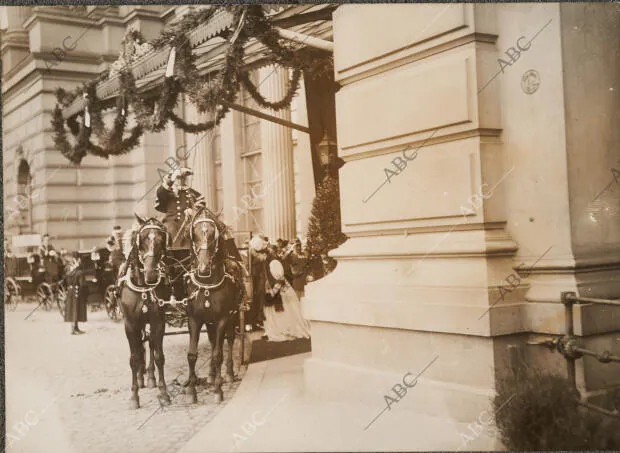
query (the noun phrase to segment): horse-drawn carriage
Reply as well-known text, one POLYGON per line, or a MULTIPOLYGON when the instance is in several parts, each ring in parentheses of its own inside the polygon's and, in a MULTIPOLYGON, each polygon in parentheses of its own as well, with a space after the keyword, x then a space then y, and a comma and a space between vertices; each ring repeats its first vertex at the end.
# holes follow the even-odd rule
MULTIPOLYGON (((139 407, 138 389, 144 386, 144 374, 148 373, 148 386, 155 386, 154 361, 157 366, 159 374, 160 403, 170 404, 164 377, 163 339, 166 326, 179 327, 187 325, 190 338, 188 351, 189 377, 187 384, 187 394, 197 403, 196 389, 197 379, 195 369, 198 353, 198 343, 202 327, 206 326, 212 348, 211 367, 207 382, 215 385, 214 394, 217 402, 224 398, 221 387, 224 379, 231 382, 234 377, 232 350, 237 328, 241 325, 243 316, 242 306, 246 293, 244 268, 240 263, 230 260, 226 253, 224 233, 222 225, 214 215, 205 209, 199 209, 191 218, 187 231, 189 247, 172 247, 173 241, 164 225, 155 218, 145 219, 138 217, 139 225, 132 238, 132 251, 129 255, 126 274, 119 279, 120 300, 125 320, 125 328, 131 352, 130 364, 132 371, 132 401, 135 408, 139 407), (144 344, 147 339, 151 350, 151 360, 147 369, 144 344), (223 355, 223 342, 228 341, 228 353, 225 361, 223 355), (225 362, 225 379, 221 378, 220 371, 225 362), (148 335, 144 335, 148 323, 148 335)), ((244 334, 242 327, 237 333, 244 334)))
POLYGON ((39 302, 38 306, 48 311, 56 304, 62 310, 66 296, 66 291, 64 283, 64 268, 61 258, 52 250, 49 257, 43 258, 36 252, 41 243, 40 235, 22 235, 13 237, 13 249, 17 252, 5 255, 5 305, 14 310, 20 300, 39 302))

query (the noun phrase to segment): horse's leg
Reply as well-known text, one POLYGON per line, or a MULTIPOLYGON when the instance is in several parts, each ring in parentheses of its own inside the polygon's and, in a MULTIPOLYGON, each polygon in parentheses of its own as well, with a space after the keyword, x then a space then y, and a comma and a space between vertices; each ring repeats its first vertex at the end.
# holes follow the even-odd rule
POLYGON ((157 387, 157 382, 155 378, 155 369, 156 353, 155 351, 156 347, 156 343, 153 338, 153 333, 151 332, 149 340, 149 364, 147 368, 147 388, 153 388, 157 387))
MULTIPOLYGON (((163 341, 165 330, 165 320, 162 314, 158 322, 151 324, 151 341, 154 358, 158 370, 159 390, 159 398, 160 404, 165 405, 171 404, 169 393, 168 395, 164 374, 165 357, 163 350, 163 341)), ((153 381, 155 384, 155 379, 153 375, 153 381)))
POLYGON ((125 330, 130 349, 130 365, 132 373, 132 395, 130 400, 132 409, 138 409, 140 406, 138 392, 139 388, 138 379, 138 375, 140 364, 140 343, 141 345, 140 331, 136 332, 136 328, 131 326, 128 321, 125 321, 125 330))
POLYGON ((216 331, 215 324, 209 323, 207 326, 207 331, 211 347, 210 368, 209 374, 207 378, 207 384, 214 384, 215 380, 215 376, 220 374, 220 370, 215 367, 215 362, 213 358, 216 342, 216 331))
POLYGON ((212 352, 212 362, 216 371, 214 386, 214 399, 216 403, 220 403, 223 399, 222 384, 223 380, 220 372, 223 359, 223 345, 225 337, 227 325, 229 320, 225 317, 218 320, 216 330, 216 337, 215 346, 212 352))
POLYGON ((137 376, 139 388, 145 388, 144 377, 145 372, 146 368, 146 354, 144 346, 144 341, 143 343, 141 333, 142 332, 138 333, 139 355, 139 360, 138 372, 137 376))
POLYGON ((188 319, 188 324, 190 339, 189 349, 187 355, 189 367, 189 376, 187 392, 192 403, 197 403, 197 395, 195 387, 197 383, 197 378, 195 370, 198 354, 197 355, 200 332, 202 324, 202 320, 196 319, 195 315, 191 314, 188 319))
POLYGON ((229 321, 228 326, 226 330, 226 336, 228 348, 227 347, 226 364, 226 371, 224 375, 224 381, 228 383, 233 383, 235 378, 234 371, 233 350, 235 338, 235 326, 239 322, 235 323, 234 320, 237 318, 233 317, 233 320, 229 321))

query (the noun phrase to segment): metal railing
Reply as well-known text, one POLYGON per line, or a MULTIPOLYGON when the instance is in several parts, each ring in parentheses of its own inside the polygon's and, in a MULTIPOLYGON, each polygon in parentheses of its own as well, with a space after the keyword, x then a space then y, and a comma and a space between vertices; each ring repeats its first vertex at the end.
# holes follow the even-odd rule
MULTIPOLYGON (((576 380, 576 360, 586 356, 593 357, 601 363, 620 363, 620 356, 612 354, 610 351, 605 350, 601 352, 592 351, 584 347, 574 333, 574 319, 573 306, 581 304, 595 304, 616 306, 620 306, 620 299, 604 299, 598 298, 578 297, 575 292, 561 292, 561 299, 565 312, 566 334, 560 337, 539 341, 531 342, 527 344, 534 345, 545 346, 555 352, 559 352, 567 361, 567 372, 568 378, 572 386, 578 391, 576 380)), ((580 401, 579 404, 597 412, 620 419, 620 407, 616 406, 615 411, 611 411, 584 401, 580 401)), ((620 392, 619 388, 616 392, 620 392)))

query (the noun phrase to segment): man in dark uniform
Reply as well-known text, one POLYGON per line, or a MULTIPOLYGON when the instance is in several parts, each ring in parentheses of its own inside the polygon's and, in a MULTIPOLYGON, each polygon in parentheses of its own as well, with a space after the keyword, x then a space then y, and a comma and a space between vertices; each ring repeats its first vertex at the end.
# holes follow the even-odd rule
POLYGON ((79 329, 78 322, 87 322, 86 298, 87 298, 84 272, 80 268, 80 256, 78 252, 73 252, 72 261, 67 270, 67 297, 64 318, 65 322, 72 322, 71 331, 72 335, 86 333, 79 329))
POLYGON ((190 241, 184 232, 189 230, 192 216, 200 208, 204 208, 215 220, 222 235, 225 239, 225 246, 228 257, 238 262, 242 260, 233 238, 227 226, 216 217, 206 206, 205 199, 200 193, 186 185, 186 178, 194 173, 188 168, 181 168, 163 178, 162 185, 158 188, 155 209, 165 215, 162 221, 170 235, 173 248, 190 248, 190 241))
POLYGON ((112 267, 114 271, 114 275, 118 276, 121 265, 125 260, 125 257, 123 252, 122 233, 120 226, 115 226, 113 234, 107 241, 107 248, 110 252, 109 260, 112 267))
POLYGON ((59 259, 59 256, 54 247, 49 244, 49 234, 44 234, 42 240, 42 245, 39 247, 38 252, 40 260, 41 272, 44 272, 48 283, 51 283, 59 280, 63 275, 63 269, 59 259))
POLYGON ((162 221, 166 227, 172 241, 172 247, 179 248, 189 248, 189 241, 181 231, 187 229, 194 207, 204 206, 204 197, 199 193, 185 184, 186 177, 193 174, 192 171, 186 168, 182 168, 167 175, 163 178, 162 185, 158 188, 155 209, 165 215, 162 221))

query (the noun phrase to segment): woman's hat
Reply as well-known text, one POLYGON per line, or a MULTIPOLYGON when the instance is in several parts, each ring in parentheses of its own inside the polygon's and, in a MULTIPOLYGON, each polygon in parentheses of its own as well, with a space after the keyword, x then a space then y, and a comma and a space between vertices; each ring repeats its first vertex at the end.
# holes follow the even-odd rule
POLYGON ((284 270, 282 264, 277 260, 272 260, 269 264, 269 269, 272 275, 276 280, 280 280, 284 278, 284 270))
POLYGON ((258 252, 263 251, 267 247, 267 243, 259 236, 254 236, 250 242, 250 246, 253 250, 258 252))

